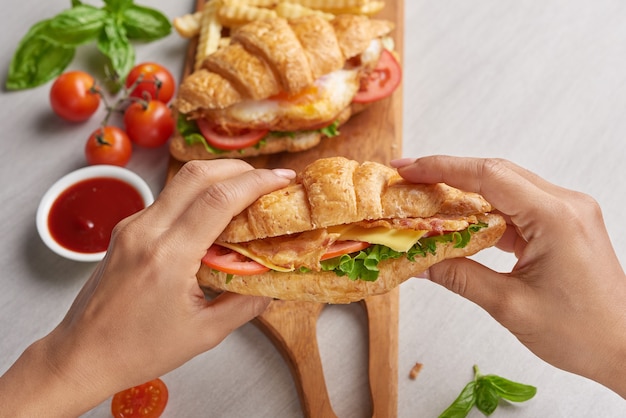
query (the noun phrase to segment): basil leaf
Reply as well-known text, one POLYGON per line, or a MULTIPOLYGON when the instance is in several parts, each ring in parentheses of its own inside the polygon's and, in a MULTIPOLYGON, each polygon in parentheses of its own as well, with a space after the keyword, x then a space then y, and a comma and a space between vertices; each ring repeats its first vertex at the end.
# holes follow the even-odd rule
POLYGON ((133 0, 104 0, 105 6, 106 4, 107 9, 113 12, 118 12, 122 11, 126 8, 133 4, 133 0))
POLYGON ((462 418, 466 417, 476 402, 476 394, 475 389, 477 381, 471 380, 464 388, 459 395, 446 410, 441 413, 438 418, 462 418))
POLYGON ((501 398, 514 402, 524 402, 534 397, 537 391, 536 387, 512 381, 496 375, 487 375, 483 377, 494 389, 501 398))
POLYGON ((151 8, 135 5, 131 5, 123 10, 122 19, 123 25, 126 30, 128 38, 149 41, 159 39, 170 34, 172 26, 168 18, 160 12, 151 8))
POLYGON ((495 388, 491 385, 489 380, 482 377, 477 380, 476 389, 476 407, 484 414, 488 416, 494 412, 498 405, 500 398, 495 388))
POLYGON ((49 21, 41 35, 52 43, 62 46, 68 47, 81 45, 95 40, 98 36, 103 26, 105 17, 109 14, 105 11, 92 6, 82 4, 66 10, 57 15, 49 21))
POLYGON ((127 37, 123 28, 115 24, 114 20, 109 18, 106 21, 97 43, 98 48, 108 59, 109 70, 115 80, 123 80, 134 65, 135 57, 135 52, 127 37))
POLYGON ((32 26, 20 42, 10 64, 8 75, 5 85, 7 89, 12 90, 26 89, 38 86, 47 82, 60 75, 73 59, 76 50, 72 47, 66 47, 53 44, 40 36, 50 23, 50 19, 39 22, 32 26))

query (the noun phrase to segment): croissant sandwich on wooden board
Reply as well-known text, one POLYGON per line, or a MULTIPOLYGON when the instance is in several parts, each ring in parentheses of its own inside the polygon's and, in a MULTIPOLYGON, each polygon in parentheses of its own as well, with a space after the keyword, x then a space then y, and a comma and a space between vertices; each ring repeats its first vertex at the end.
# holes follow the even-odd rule
POLYGON ((300 151, 314 147, 324 137, 337 135, 338 127, 369 104, 390 95, 400 83, 401 70, 392 50, 390 34, 394 25, 388 21, 371 19, 360 15, 340 15, 329 21, 314 15, 289 20, 281 18, 252 21, 231 33, 231 43, 205 58, 201 67, 186 77, 180 85, 174 107, 178 115, 177 131, 171 140, 170 151, 177 160, 186 161, 193 159, 238 158, 289 151, 300 151))
POLYGON ((478 194, 464 192, 443 184, 414 184, 404 181, 393 168, 374 162, 360 163, 340 156, 316 160, 298 174, 295 182, 287 187, 261 197, 243 212, 235 217, 207 252, 197 276, 201 286, 244 294, 269 296, 277 299, 313 301, 327 303, 348 303, 387 292, 436 263, 448 258, 469 256, 496 243, 506 228, 505 220, 478 194))

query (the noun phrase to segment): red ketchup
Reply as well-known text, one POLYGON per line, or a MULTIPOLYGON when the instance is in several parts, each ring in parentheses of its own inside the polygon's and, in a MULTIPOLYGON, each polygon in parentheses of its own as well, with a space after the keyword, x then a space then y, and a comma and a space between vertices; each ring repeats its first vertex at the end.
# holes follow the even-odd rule
POLYGON ((70 250, 83 253, 95 253, 107 250, 113 228, 116 224, 124 218, 143 209, 145 205, 140 193, 133 187, 124 181, 113 178, 102 177, 84 180, 66 189, 52 204, 48 218, 48 226, 54 240, 64 247, 70 250))

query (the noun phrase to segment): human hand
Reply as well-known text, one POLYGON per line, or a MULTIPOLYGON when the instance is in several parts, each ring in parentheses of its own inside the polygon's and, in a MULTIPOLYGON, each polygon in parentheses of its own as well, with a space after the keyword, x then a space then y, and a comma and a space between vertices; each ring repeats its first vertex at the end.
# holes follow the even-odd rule
POLYGON ((559 187, 508 161, 496 159, 481 159, 435 156, 416 159, 402 159, 391 163, 407 181, 427 183, 443 182, 460 189, 480 193, 506 217, 508 228, 497 247, 515 253, 517 262, 510 273, 498 273, 474 261, 465 258, 446 260, 430 268, 428 278, 480 305, 539 357, 559 368, 596 380, 626 398, 626 277, 612 246, 597 202, 587 195, 559 187))
MULTIPOLYGON (((113 232, 110 246, 106 256, 83 287, 64 319, 52 332, 34 345, 30 358, 40 359, 53 376, 38 376, 62 388, 56 395, 67 398, 60 415, 76 415, 98 404, 114 393, 145 382, 171 371, 197 355, 216 346, 232 331, 261 313, 269 303, 269 299, 225 293, 210 301, 206 301, 195 276, 206 251, 232 218, 260 196, 287 185, 295 175, 291 170, 254 170, 244 162, 236 160, 218 160, 210 162, 194 162, 186 164, 164 189, 153 205, 121 222, 113 232)), ((46 416, 54 416, 53 409, 48 409, 46 416)))

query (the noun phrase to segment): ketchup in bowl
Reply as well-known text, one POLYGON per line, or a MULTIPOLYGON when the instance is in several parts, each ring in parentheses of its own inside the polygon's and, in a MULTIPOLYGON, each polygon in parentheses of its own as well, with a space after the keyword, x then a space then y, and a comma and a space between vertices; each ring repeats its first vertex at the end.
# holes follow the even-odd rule
POLYGON ((42 239, 53 251, 67 258, 79 261, 97 261, 103 258, 110 241, 112 230, 119 221, 141 210, 153 202, 153 197, 149 187, 139 176, 127 169, 121 167, 105 165, 94 165, 77 170, 63 177, 54 184, 42 198, 37 214, 37 228, 42 239))
POLYGON ((73 251, 88 253, 94 253, 103 251, 107 249, 114 226, 123 219, 139 211, 145 207, 143 199, 136 189, 124 181, 113 178, 100 177, 84 180, 75 184, 64 191, 52 204, 48 218, 48 225, 53 239, 63 246, 73 251))

